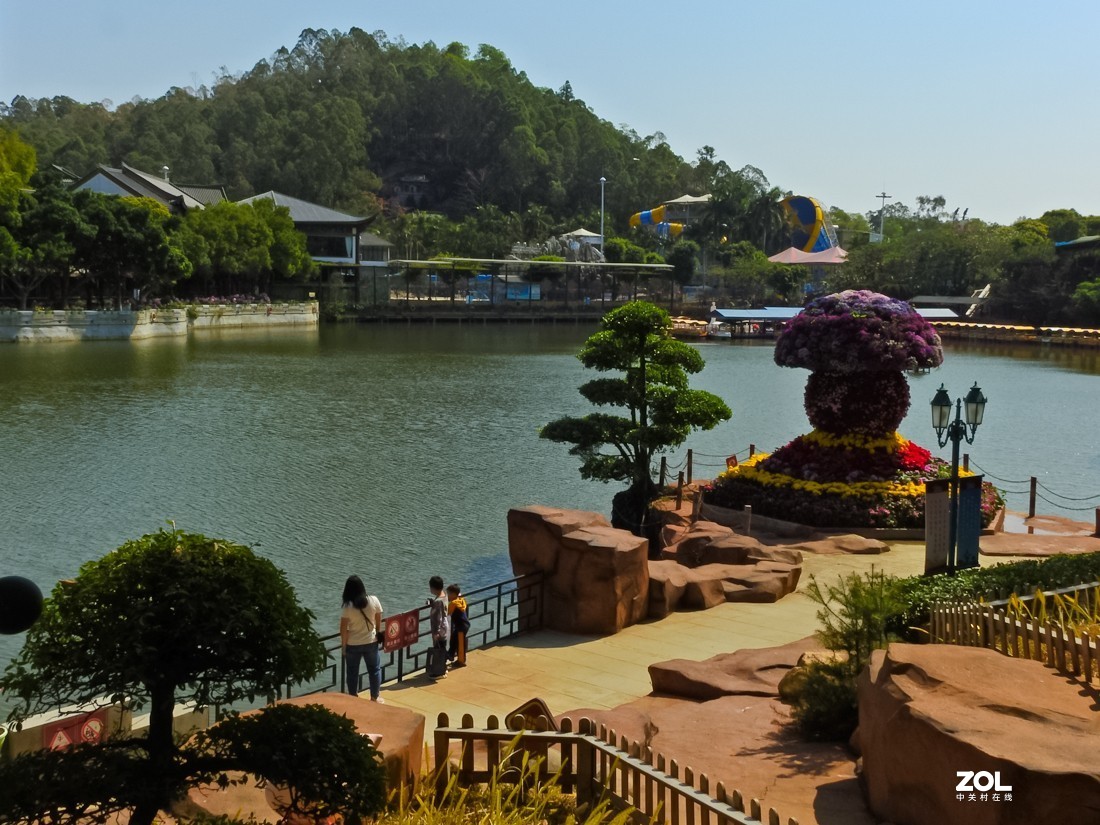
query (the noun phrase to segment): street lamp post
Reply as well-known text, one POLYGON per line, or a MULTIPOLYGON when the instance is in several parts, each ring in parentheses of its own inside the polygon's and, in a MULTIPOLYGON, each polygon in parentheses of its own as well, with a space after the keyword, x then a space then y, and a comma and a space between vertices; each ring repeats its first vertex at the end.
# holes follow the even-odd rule
POLYGON ((605 201, 605 190, 606 178, 602 176, 599 180, 601 190, 600 213, 600 246, 601 256, 604 252, 604 245, 605 241, 604 237, 605 223, 604 219, 605 215, 605 211, 604 207, 605 201))
POLYGON ((976 382, 965 397, 955 401, 955 418, 951 420, 952 400, 942 383, 931 402, 932 418, 939 446, 944 448, 949 440, 952 444, 952 453, 950 487, 949 537, 947 560, 948 571, 955 572, 957 557, 959 476, 960 443, 965 439, 968 444, 973 443, 977 427, 982 424, 987 400, 976 382), (965 422, 963 410, 965 406, 965 422))
POLYGON ((882 206, 880 212, 880 242, 883 242, 885 237, 884 233, 885 217, 885 203, 887 199, 893 199, 893 196, 889 195, 884 191, 875 197, 882 200, 882 206))

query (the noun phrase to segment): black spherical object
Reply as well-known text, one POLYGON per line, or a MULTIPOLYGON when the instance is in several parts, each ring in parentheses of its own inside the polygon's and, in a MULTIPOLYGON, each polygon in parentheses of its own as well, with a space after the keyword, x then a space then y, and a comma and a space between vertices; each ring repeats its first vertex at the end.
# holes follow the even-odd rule
POLYGON ((43 596, 36 584, 27 578, 16 576, 0 577, 0 634, 8 635, 22 632, 30 628, 42 613, 43 603, 43 596))

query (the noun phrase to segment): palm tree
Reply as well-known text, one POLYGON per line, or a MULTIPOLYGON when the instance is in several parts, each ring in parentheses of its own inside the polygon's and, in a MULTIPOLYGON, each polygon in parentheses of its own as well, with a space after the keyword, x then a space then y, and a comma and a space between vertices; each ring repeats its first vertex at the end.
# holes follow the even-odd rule
POLYGON ((769 253, 769 241, 776 247, 776 238, 780 237, 786 224, 785 214, 781 204, 783 193, 776 187, 771 187, 757 196, 749 205, 746 215, 746 222, 751 231, 748 238, 754 242, 758 242, 761 250, 769 253))

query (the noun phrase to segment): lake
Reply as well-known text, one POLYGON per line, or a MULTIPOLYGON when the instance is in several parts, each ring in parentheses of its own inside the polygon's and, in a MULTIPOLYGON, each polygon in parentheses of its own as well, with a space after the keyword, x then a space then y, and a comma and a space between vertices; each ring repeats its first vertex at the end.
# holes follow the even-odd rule
MULTIPOLYGON (((538 503, 607 511, 615 487, 581 480, 566 447, 538 439, 538 427, 555 417, 588 410, 576 387, 589 377, 574 356, 592 325, 365 325, 296 331, 213 333, 188 339, 0 346, 0 461, 4 480, 0 506, 0 575, 25 574, 47 592, 58 579, 74 576, 80 564, 173 520, 182 529, 249 543, 284 569, 323 632, 335 632, 342 582, 358 572, 389 612, 417 605, 427 593, 426 578, 435 573, 471 587, 511 576, 506 551, 506 513, 510 507, 538 503)), ((913 406, 901 432, 926 446, 935 447, 928 403, 942 381, 955 398, 978 380, 990 402, 970 454, 980 468, 1015 483, 998 485, 1023 492, 1030 474, 1061 495, 1082 498, 1100 493, 1100 453, 1093 435, 1094 408, 1100 401, 1100 353, 1040 347, 949 345, 943 368, 911 379, 913 406)), ((688 440, 696 452, 696 478, 718 473, 725 457, 752 444, 769 451, 810 428, 801 407, 806 371, 775 367, 770 343, 700 343, 708 365, 693 384, 721 395, 735 412, 731 421, 688 440)), ((14 655, 23 637, 0 637, 0 665, 14 655)), ((1063 510, 1041 501, 1040 510, 1092 521, 1092 511, 1063 510)), ((1011 508, 1027 509, 1026 493, 1008 497, 1011 508)), ((1089 507, 1096 499, 1064 505, 1089 507)))

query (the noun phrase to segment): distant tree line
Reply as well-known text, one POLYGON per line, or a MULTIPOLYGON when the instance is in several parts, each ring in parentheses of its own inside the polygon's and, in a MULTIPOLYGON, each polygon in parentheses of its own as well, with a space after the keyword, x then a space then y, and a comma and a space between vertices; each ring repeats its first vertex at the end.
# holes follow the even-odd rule
POLYGON ((45 176, 36 178, 34 151, 9 131, 0 127, 0 298, 26 310, 32 297, 43 307, 110 307, 131 303, 137 290, 138 302, 167 299, 177 296, 249 294, 265 292, 273 278, 283 280, 307 276, 314 264, 306 253, 304 236, 296 230, 287 210, 266 199, 250 205, 223 203, 177 216, 152 199, 107 195, 88 190, 73 190, 45 176))
MULTIPOLYGON (((1100 219, 1063 208, 1001 227, 947 209, 943 197, 921 197, 913 210, 899 203, 864 214, 830 210, 850 262, 813 279, 804 268, 772 264, 766 258, 791 244, 780 201, 787 194, 751 165, 735 171, 705 145, 690 162, 673 152, 660 132, 645 137, 601 119, 565 84, 558 90, 539 88, 492 46, 413 44, 353 28, 350 32, 305 30, 293 48, 283 48, 244 73, 222 75, 209 87, 172 89, 158 99, 84 104, 65 97, 14 100, 0 107, 0 125, 8 130, 0 149, 20 139, 37 153, 40 176, 0 195, 0 218, 10 230, 13 210, 27 213, 19 257, 0 229, 0 269, 10 301, 38 278, 58 301, 77 287, 95 296, 139 285, 163 291, 172 283, 224 292, 260 287, 272 278, 303 276, 308 266, 268 221, 273 238, 265 251, 229 247, 228 238, 267 236, 226 206, 203 217, 148 217, 168 238, 162 249, 147 232, 150 247, 130 261, 92 260, 81 248, 79 231, 59 245, 57 223, 70 213, 50 205, 44 180, 63 169, 83 176, 100 163, 149 170, 169 166, 176 181, 224 184, 232 200, 272 189, 375 220, 370 229, 394 243, 397 257, 425 259, 437 256, 504 257, 516 243, 531 245, 579 226, 599 227, 600 177, 605 178, 606 253, 611 261, 667 260, 677 266, 673 284, 706 283, 708 296, 738 304, 797 303, 810 291, 860 286, 908 298, 921 294, 965 294, 992 283, 994 316, 1029 322, 1100 323, 1100 252, 1055 252, 1054 243, 1100 232, 1100 219), (673 240, 627 226, 628 216, 684 194, 712 194, 711 203, 695 207, 683 236, 673 240), (881 225, 886 230, 883 243, 868 242, 881 225)), ((12 168, 26 170, 25 162, 13 157, 12 168)))

